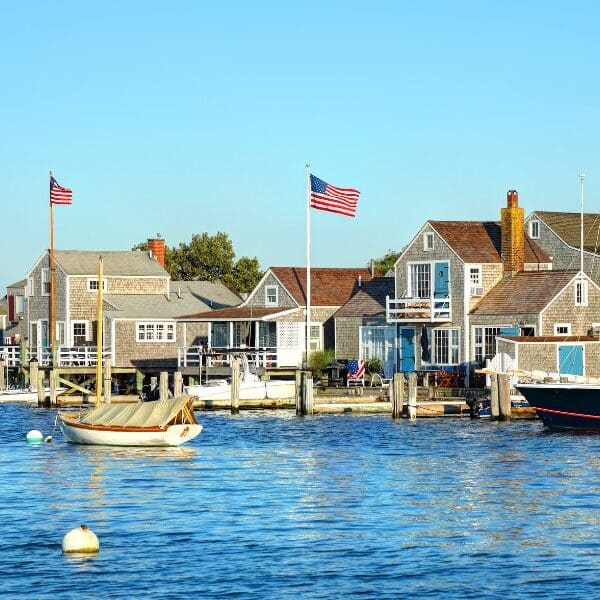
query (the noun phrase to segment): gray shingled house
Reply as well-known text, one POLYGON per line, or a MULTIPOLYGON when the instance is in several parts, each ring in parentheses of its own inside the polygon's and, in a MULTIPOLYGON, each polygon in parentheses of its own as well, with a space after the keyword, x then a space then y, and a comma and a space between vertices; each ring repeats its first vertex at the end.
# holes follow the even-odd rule
MULTIPOLYGON (((218 282, 172 282, 161 261, 164 260, 164 240, 151 240, 154 251, 55 251, 55 300, 56 340, 60 343, 59 362, 64 365, 87 365, 95 363, 99 256, 103 257, 104 354, 111 357, 115 367, 143 369, 177 365, 179 346, 187 344, 189 339, 197 339, 208 336, 206 327, 176 323, 175 316, 184 312, 236 305, 241 301, 236 294, 218 282)), ((24 288, 23 313, 23 335, 28 338, 29 358, 35 357, 43 364, 50 362, 52 345, 49 339, 49 311, 50 289, 49 252, 45 251, 29 272, 24 288)), ((15 301, 15 312, 21 306, 15 301)))
MULTIPOLYGON (((250 359, 257 362, 258 366, 274 368, 299 367, 303 363, 305 351, 306 287, 306 269, 293 267, 270 267, 245 301, 236 307, 192 314, 182 313, 181 320, 190 324, 195 322, 208 324, 208 346, 211 351, 243 349, 251 354, 250 359)), ((309 348, 314 351, 335 346, 334 313, 354 295, 373 275, 368 268, 312 268, 311 273, 311 315, 309 348)))
MULTIPOLYGON (((553 257, 553 268, 558 269, 579 269, 581 258, 581 213, 541 211, 535 211, 528 216, 525 222, 528 234, 547 254, 553 257)), ((586 213, 583 217, 583 269, 596 283, 600 283, 600 214, 586 213)))
POLYGON ((396 367, 396 326, 386 323, 386 298, 394 295, 394 277, 376 277, 369 281, 365 282, 362 286, 333 316, 335 323, 335 357, 340 360, 349 359, 357 359, 368 360, 372 358, 379 358, 382 362, 384 372, 388 377, 393 373, 396 367))

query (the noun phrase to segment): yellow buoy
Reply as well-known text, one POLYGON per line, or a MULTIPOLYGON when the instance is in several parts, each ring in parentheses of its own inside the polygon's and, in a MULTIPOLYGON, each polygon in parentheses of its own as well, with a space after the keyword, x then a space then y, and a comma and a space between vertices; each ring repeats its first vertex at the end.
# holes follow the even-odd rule
POLYGON ((64 553, 94 553, 99 552, 99 541, 96 535, 85 525, 81 525, 81 526, 68 532, 64 537, 62 543, 62 549, 64 553))

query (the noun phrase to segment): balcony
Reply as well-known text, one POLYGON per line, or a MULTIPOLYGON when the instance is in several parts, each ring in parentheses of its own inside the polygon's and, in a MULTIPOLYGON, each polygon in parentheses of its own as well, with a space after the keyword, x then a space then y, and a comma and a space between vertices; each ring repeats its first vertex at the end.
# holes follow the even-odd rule
MULTIPOLYGON (((94 346, 78 346, 72 347, 60 346, 57 351, 57 366, 62 367, 76 367, 80 366, 89 367, 96 366, 97 362, 97 348, 94 346)), ((33 347, 28 349, 27 362, 34 359, 38 361, 39 366, 47 367, 53 364, 53 355, 51 347, 33 347)), ((21 346, 0 346, 0 357, 5 361, 5 365, 9 367, 17 367, 21 366, 21 346)), ((109 349, 103 349, 103 359, 113 359, 112 351, 109 349)))
POLYGON ((451 297, 441 298, 404 298, 390 299, 388 295, 386 298, 386 321, 389 323, 413 323, 417 322, 426 323, 443 323, 451 321, 451 297))
POLYGON ((236 354, 246 354, 250 368, 275 368, 282 366, 280 354, 277 348, 262 348, 258 349, 250 348, 212 348, 208 349, 202 346, 193 346, 191 347, 178 349, 178 367, 225 367, 230 366, 232 357, 236 354))

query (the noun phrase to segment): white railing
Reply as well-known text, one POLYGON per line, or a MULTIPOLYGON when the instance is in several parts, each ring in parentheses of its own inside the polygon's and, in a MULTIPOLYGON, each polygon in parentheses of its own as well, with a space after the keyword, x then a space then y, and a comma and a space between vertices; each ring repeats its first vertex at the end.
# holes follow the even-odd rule
POLYGON ((245 349, 221 348, 212 348, 208 350, 201 346, 195 346, 191 347, 178 349, 178 367, 196 367, 200 368, 205 365, 208 367, 221 367, 230 366, 232 357, 237 353, 243 353, 247 358, 249 365, 253 367, 273 368, 278 366, 278 348, 245 349))
POLYGON ((19 346, 9 345, 11 346, 0 346, 0 358, 5 361, 5 366, 13 367, 19 365, 21 360, 21 351, 19 346))
POLYGON ((451 298, 404 298, 390 299, 388 295, 386 298, 386 318, 387 322, 446 322, 451 321, 451 298))
MULTIPOLYGON (((93 346, 84 346, 68 347, 60 346, 58 352, 58 364, 61 366, 96 366, 97 362, 97 347, 93 346)), ((102 354, 103 360, 108 359, 112 359, 112 351, 109 349, 103 349, 102 354)))
POLYGON ((48 346, 40 347, 36 346, 34 347, 29 347, 28 352, 28 360, 37 360, 40 366, 47 366, 52 364, 52 348, 48 346))
MULTIPOLYGON (((66 347, 62 346, 58 348, 58 366, 96 366, 97 360, 97 348, 92 346, 66 347)), ((31 347, 28 351, 28 361, 36 359, 40 366, 48 366, 52 364, 52 348, 48 347, 31 347)), ((22 365, 20 346, 0 346, 0 357, 4 358, 6 365, 12 367, 22 365)), ((112 351, 109 349, 103 349, 103 359, 112 358, 112 351)))

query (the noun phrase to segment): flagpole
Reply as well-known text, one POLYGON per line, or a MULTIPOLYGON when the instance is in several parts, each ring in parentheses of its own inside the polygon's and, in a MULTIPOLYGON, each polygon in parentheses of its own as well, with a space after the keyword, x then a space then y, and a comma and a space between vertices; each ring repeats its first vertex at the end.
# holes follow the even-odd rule
POLYGON ((305 354, 306 368, 308 368, 310 340, 311 305, 311 270, 310 233, 310 192, 311 188, 310 183, 310 163, 306 163, 306 222, 307 226, 306 235, 306 320, 305 343, 305 354))
POLYGON ((102 392, 103 346, 103 257, 100 255, 98 262, 98 280, 97 303, 97 353, 96 376, 96 406, 100 405, 102 398, 102 392))
MULTIPOLYGON (((51 194, 50 195, 49 209, 50 213, 50 243, 49 266, 50 275, 49 322, 49 340, 51 348, 54 348, 55 326, 55 268, 54 245, 53 209, 51 194)), ((49 171, 50 185, 51 187, 52 171, 49 171)))

